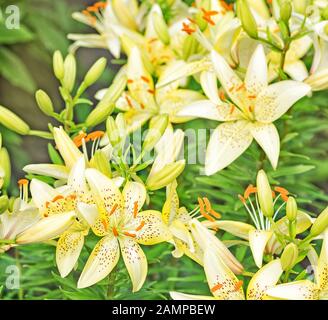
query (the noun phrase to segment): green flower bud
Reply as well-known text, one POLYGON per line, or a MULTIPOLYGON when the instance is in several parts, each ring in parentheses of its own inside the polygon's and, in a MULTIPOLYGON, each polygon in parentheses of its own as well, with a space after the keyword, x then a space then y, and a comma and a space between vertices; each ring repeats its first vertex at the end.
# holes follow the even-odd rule
POLYGON ((285 271, 291 270, 295 264, 297 260, 298 256, 298 246, 293 243, 289 243, 285 248, 281 256, 281 261, 282 269, 285 271))
POLYGON ((64 76, 62 81, 63 87, 69 91, 70 93, 73 89, 75 84, 76 74, 76 60, 73 54, 69 54, 66 58, 64 62, 64 76))
POLYGON ((328 6, 325 7, 327 8, 324 8, 321 14, 323 19, 326 20, 328 20, 328 6))
POLYGON ((2 187, 3 189, 7 189, 10 184, 11 176, 11 167, 10 158, 8 152, 5 148, 2 148, 0 151, 0 168, 2 168, 3 174, 3 183, 2 187))
POLYGON ((160 115, 154 116, 150 121, 149 125, 149 129, 144 141, 143 146, 144 151, 148 151, 152 150, 158 141, 159 141, 168 125, 169 119, 168 115, 166 114, 162 114, 160 115))
POLYGON ((146 185, 148 189, 148 190, 152 191, 160 189, 168 185, 178 177, 183 171, 185 167, 185 160, 181 160, 170 164, 168 164, 158 172, 147 178, 146 185))
POLYGON ((47 115, 50 116, 52 115, 54 111, 53 104, 50 98, 46 92, 42 90, 38 90, 35 95, 35 97, 37 104, 42 112, 47 115))
POLYGON ((185 37, 183 45, 182 54, 183 59, 186 60, 194 53, 195 53, 198 43, 198 41, 193 37, 185 37))
POLYGON ((287 217, 290 222, 296 220, 298 210, 296 200, 292 197, 288 197, 287 203, 286 206, 286 213, 287 217))
POLYGON ((107 59, 105 58, 100 58, 94 63, 87 73, 84 79, 84 81, 85 85, 89 87, 97 81, 103 73, 106 67, 107 61, 107 59))
POLYGON ((54 73, 57 79, 62 80, 64 76, 64 63, 62 55, 60 51, 56 51, 53 56, 53 67, 54 73))
POLYGON ((309 4, 309 0, 293 0, 293 5, 295 12, 299 13, 304 15, 309 4))
POLYGON ((26 122, 24 121, 14 113, 8 109, 2 106, 0 106, 0 123, 9 129, 17 133, 22 135, 26 135, 30 132, 30 128, 26 122))
POLYGON ((123 73, 118 73, 118 74, 102 99, 97 105, 93 111, 89 114, 86 120, 86 124, 89 128, 97 125, 104 121, 113 111, 115 107, 116 100, 120 97, 126 86, 127 82, 127 76, 123 73))
POLYGON ((281 0, 280 5, 280 19, 285 22, 286 25, 288 25, 288 22, 291 16, 292 12, 292 6, 289 0, 281 0))
POLYGON ((257 186, 258 198, 260 205, 262 213, 267 217, 272 217, 274 212, 273 203, 272 191, 266 174, 263 170, 258 171, 257 180, 257 186))
POLYGON ((2 196, 0 196, 0 214, 4 213, 8 208, 9 206, 9 201, 8 196, 4 195, 2 196))
POLYGON ((111 168, 108 160, 105 154, 100 150, 98 150, 94 155, 90 161, 90 165, 91 167, 96 169, 105 175, 109 178, 113 177, 112 176, 111 172, 111 168))
POLYGON ((313 224, 311 228, 310 233, 313 237, 315 237, 321 234, 328 226, 328 206, 317 218, 313 224))
POLYGON ((242 24, 243 28, 248 35, 252 38, 257 38, 258 36, 257 25, 255 20, 247 3, 245 0, 239 0, 237 3, 237 11, 242 24))
POLYGON ((154 28, 156 33, 159 38, 163 43, 163 44, 168 45, 170 42, 170 36, 169 34, 167 25, 162 15, 157 12, 154 12, 153 15, 152 15, 154 28))
POLYGON ((109 138, 109 140, 112 146, 113 146, 117 145, 120 141, 120 137, 119 130, 115 121, 113 117, 108 117, 106 123, 106 132, 109 138))

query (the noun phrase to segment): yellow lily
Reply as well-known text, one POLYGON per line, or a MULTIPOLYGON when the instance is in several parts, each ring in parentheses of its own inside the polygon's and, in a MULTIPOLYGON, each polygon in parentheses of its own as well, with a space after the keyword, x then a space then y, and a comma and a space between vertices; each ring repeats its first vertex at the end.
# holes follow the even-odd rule
POLYGON ((280 118, 294 103, 310 92, 310 86, 300 82, 289 80, 268 85, 267 64, 263 46, 259 45, 254 52, 250 61, 244 81, 240 79, 221 56, 213 50, 211 54, 213 65, 217 76, 225 92, 231 101, 222 96, 221 100, 217 93, 216 80, 211 72, 204 73, 203 88, 210 100, 202 100, 194 103, 178 113, 178 116, 191 116, 205 118, 225 122, 217 127, 212 134, 207 148, 205 168, 206 175, 211 175, 225 168, 243 153, 251 144, 254 138, 267 155, 273 167, 277 167, 280 149, 279 135, 273 122, 280 118))
POLYGON ((328 300, 328 232, 325 232, 324 238, 322 246, 321 253, 319 259, 313 260, 314 264, 315 282, 308 280, 304 280, 296 281, 288 283, 281 284, 268 289, 267 294, 271 297, 278 299, 297 300, 328 300))
POLYGON ((214 247, 209 246, 204 255, 204 269, 209 287, 213 296, 203 296, 187 294, 176 292, 170 292, 171 297, 175 300, 245 300, 263 300, 268 298, 267 291, 269 289, 277 283, 283 272, 280 259, 273 260, 257 271, 250 281, 247 288, 246 297, 243 288, 243 282, 237 278, 233 272, 228 267, 225 263, 219 256, 214 247))
POLYGON ((138 212, 145 202, 146 196, 146 191, 144 185, 136 182, 128 182, 121 193, 113 181, 94 169, 86 169, 86 178, 94 194, 96 201, 96 205, 92 206, 81 203, 79 207, 81 214, 85 215, 93 231, 97 236, 102 237, 93 250, 83 270, 78 282, 78 288, 84 288, 92 285, 98 282, 107 276, 113 269, 117 263, 121 252, 125 264, 129 273, 133 286, 133 292, 138 291, 142 286, 146 278, 147 272, 147 260, 145 255, 139 244, 150 245, 168 240, 171 236, 170 232, 167 227, 163 224, 160 212, 152 210, 138 212), (97 218, 93 221, 89 219, 90 212, 98 212, 97 218))
POLYGON ((172 253, 173 256, 177 258, 185 254, 192 259, 201 265, 203 265, 204 257, 204 253, 207 249, 207 246, 210 245, 214 247, 215 251, 234 273, 239 274, 243 272, 243 267, 235 257, 231 253, 228 249, 207 227, 205 221, 214 221, 214 217, 218 218, 221 216, 211 208, 211 204, 207 198, 199 199, 200 207, 200 211, 198 208, 190 213, 189 214, 185 207, 179 207, 179 198, 176 189, 178 183, 174 182, 169 186, 167 188, 167 199, 163 207, 162 214, 163 220, 167 225, 173 236, 173 240, 168 241, 175 245, 175 249, 172 253), (199 220, 205 218, 204 222, 199 220))

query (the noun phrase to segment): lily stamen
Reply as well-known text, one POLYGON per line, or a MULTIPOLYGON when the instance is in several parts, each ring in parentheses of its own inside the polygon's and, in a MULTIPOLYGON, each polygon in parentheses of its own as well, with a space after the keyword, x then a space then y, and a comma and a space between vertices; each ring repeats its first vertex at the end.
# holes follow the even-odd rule
POLYGON ((117 202, 116 205, 115 203, 108 215, 109 216, 111 216, 116 210, 118 206, 117 202))
POLYGON ((145 223, 146 222, 142 221, 139 226, 134 230, 139 231, 144 227, 145 223))
POLYGON ((133 234, 129 232, 123 232, 124 235, 127 236, 134 238, 136 237, 136 234, 133 234))
POLYGON ((211 288, 210 291, 213 293, 218 290, 222 288, 224 286, 222 284, 218 283, 218 284, 211 288))
POLYGON ((208 198, 204 197, 203 200, 205 204, 206 210, 209 213, 216 218, 219 219, 221 218, 221 214, 215 211, 212 207, 210 202, 208 198))
POLYGON ((133 213, 133 217, 136 218, 138 213, 138 203, 136 200, 134 203, 133 213))
POLYGON ((215 220, 215 219, 208 214, 205 210, 204 203, 202 199, 200 198, 198 198, 198 200, 200 208, 200 212, 203 217, 212 222, 216 221, 215 220))
POLYGON ((203 8, 200 9, 202 10, 203 14, 202 18, 206 21, 211 25, 215 25, 215 23, 212 19, 212 16, 214 16, 220 13, 217 11, 207 11, 203 8))
POLYGON ((243 285, 243 281, 241 280, 239 281, 235 284, 234 291, 239 291, 240 289, 243 285))
POLYGON ((20 199, 26 202, 28 201, 28 187, 29 181, 26 179, 21 179, 17 181, 19 182, 18 183, 20 194, 20 199))
POLYGON ((189 35, 190 35, 195 32, 196 32, 196 29, 191 28, 191 25, 183 22, 183 29, 182 27, 181 31, 185 32, 189 35))
POLYGON ((116 228, 114 227, 113 226, 112 231, 115 237, 118 237, 119 235, 119 234, 116 228))

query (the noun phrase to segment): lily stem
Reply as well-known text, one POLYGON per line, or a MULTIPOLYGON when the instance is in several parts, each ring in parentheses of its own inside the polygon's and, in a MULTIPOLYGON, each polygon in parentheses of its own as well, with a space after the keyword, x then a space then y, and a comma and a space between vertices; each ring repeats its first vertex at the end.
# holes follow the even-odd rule
POLYGON ((107 300, 113 300, 115 293, 115 289, 116 271, 116 267, 114 267, 114 268, 110 274, 109 273, 108 280, 107 296, 107 300))

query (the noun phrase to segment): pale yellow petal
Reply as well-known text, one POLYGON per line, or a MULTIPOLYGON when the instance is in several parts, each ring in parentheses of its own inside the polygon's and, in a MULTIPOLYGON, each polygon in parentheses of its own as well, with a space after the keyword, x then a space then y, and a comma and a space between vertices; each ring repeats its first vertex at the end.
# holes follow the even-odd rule
POLYGON ((318 275, 318 285, 321 291, 326 293, 327 295, 328 289, 328 229, 325 233, 320 255, 318 261, 317 273, 318 275))
POLYGON ((49 164, 31 164, 24 167, 23 170, 28 173, 32 174, 43 175, 55 178, 56 179, 65 180, 69 177, 68 176, 69 171, 67 167, 63 165, 49 164))
POLYGON ((249 233, 249 242, 255 263, 259 269, 262 265, 263 256, 266 245, 273 233, 271 231, 257 230, 251 230, 249 233))
POLYGON ((137 182, 133 182, 129 181, 130 182, 127 182, 122 192, 124 204, 125 214, 128 216, 132 217, 136 212, 134 212, 136 209, 137 213, 143 206, 145 202, 146 198, 147 195, 145 186, 142 184, 137 182))

